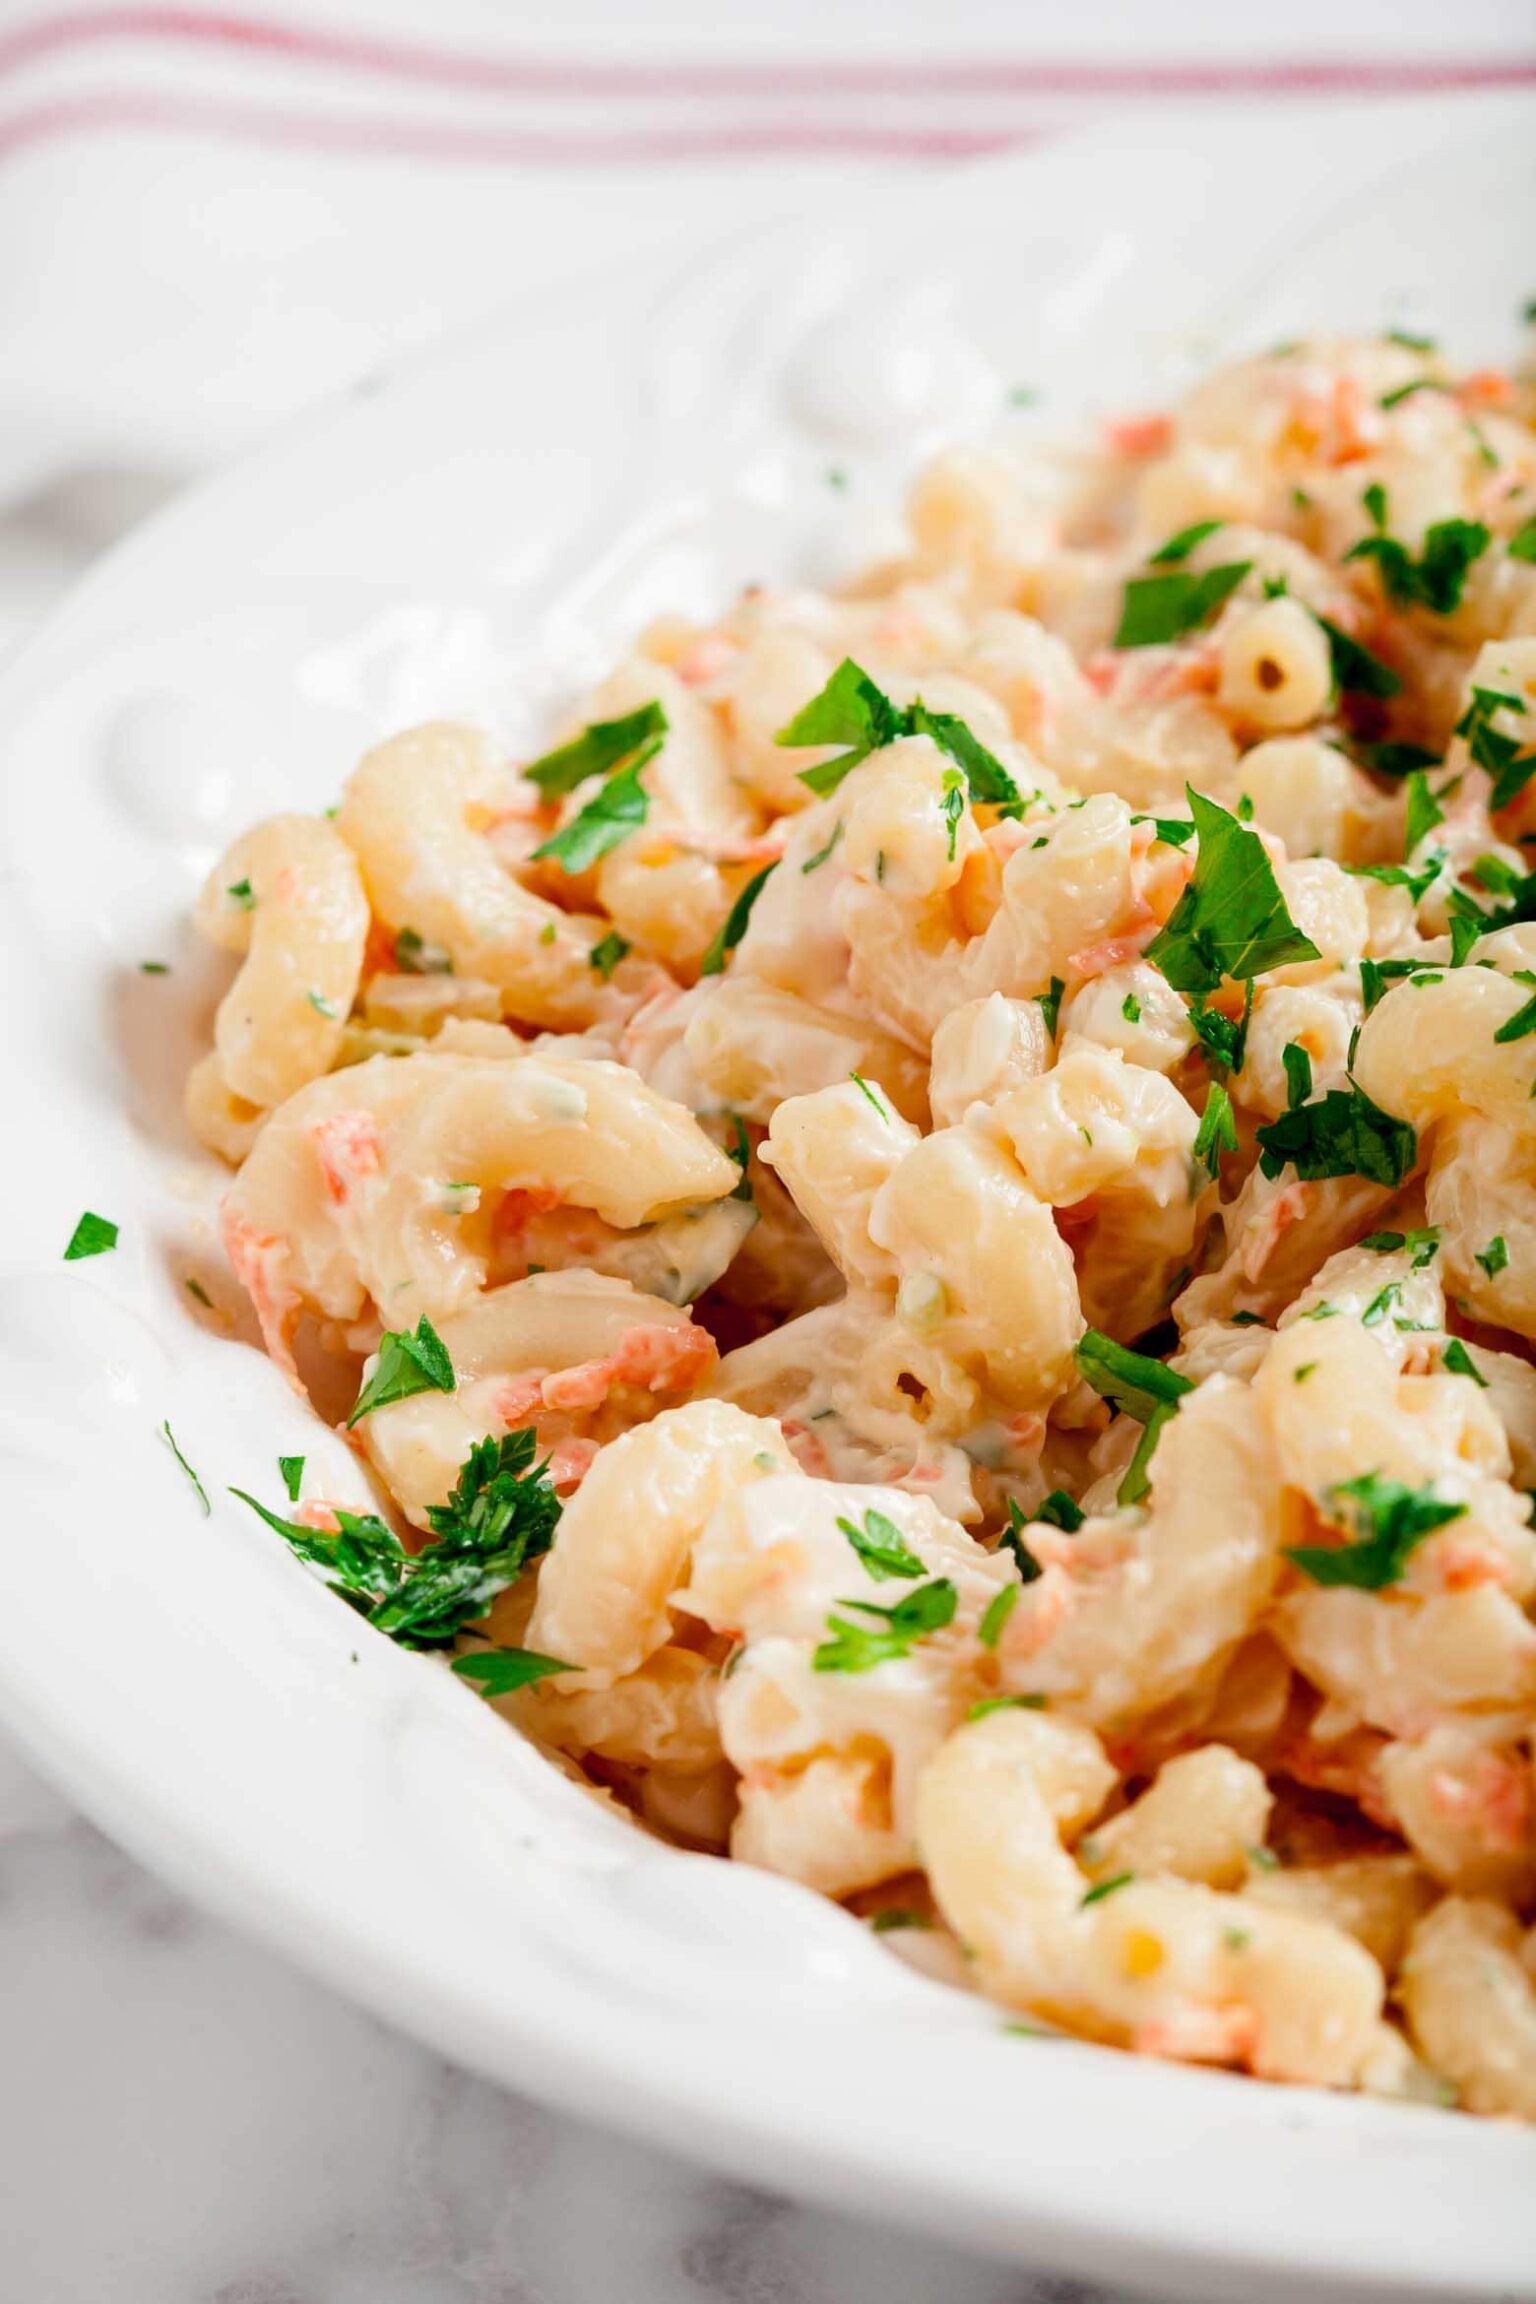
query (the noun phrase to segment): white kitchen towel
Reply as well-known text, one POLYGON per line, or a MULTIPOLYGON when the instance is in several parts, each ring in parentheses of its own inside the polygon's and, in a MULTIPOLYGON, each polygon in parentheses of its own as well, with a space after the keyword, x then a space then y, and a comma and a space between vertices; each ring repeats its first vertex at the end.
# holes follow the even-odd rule
POLYGON ((545 0, 249 0, 249 5, 44 8, 0 0, 0 509, 72 470, 185 474, 231 452, 295 410, 446 330, 573 277, 659 246, 685 252, 766 217, 836 199, 845 184, 1027 142, 1118 106, 1382 92, 1536 81, 1536 11, 1517 0, 1290 0, 1285 10, 1214 0, 777 0, 771 9, 716 0, 545 0))

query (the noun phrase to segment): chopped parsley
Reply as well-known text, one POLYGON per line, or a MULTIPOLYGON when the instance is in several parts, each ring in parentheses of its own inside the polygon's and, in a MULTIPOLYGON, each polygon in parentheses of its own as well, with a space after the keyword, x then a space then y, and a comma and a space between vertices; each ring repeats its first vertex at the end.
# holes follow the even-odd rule
MULTIPOLYGON (((1536 1031, 1536 994, 1529 998, 1496 1029, 1493 1035, 1495 1043, 1506 1044, 1518 1041, 1536 1031)), ((1527 970, 1514 971, 1514 981, 1527 985, 1536 984, 1536 975, 1527 970)))
POLYGON ((180 1468, 193 1488, 205 1516, 211 1516, 211 1506, 205 1489, 198 1475, 181 1450, 167 1420, 160 1426, 160 1432, 180 1468))
POLYGON ((281 1456, 277 1459, 279 1474, 283 1481, 290 1503, 298 1500, 306 1459, 302 1456, 281 1456))
POLYGON ((834 758, 800 773, 800 780, 821 797, 837 789, 849 772, 870 754, 908 736, 925 735, 963 771, 971 798, 1018 811, 1023 800, 1009 772, 956 715, 930 712, 920 699, 907 707, 898 707, 851 658, 845 658, 818 694, 775 736, 776 744, 792 748, 828 745, 845 747, 834 758))
POLYGON ((1118 1490, 1117 1501, 1124 1505, 1138 1502, 1148 1493, 1150 1464, 1162 1427, 1176 1411, 1178 1402, 1194 1388, 1190 1379, 1156 1359, 1135 1352, 1090 1327, 1078 1343, 1075 1354, 1077 1370, 1103 1400, 1143 1424, 1143 1436, 1118 1490))
POLYGON ((604 982, 611 981, 615 969, 632 948, 630 942, 615 931, 610 931, 588 950, 588 964, 604 982))
POLYGON ((1244 1006, 1240 1017, 1233 1019, 1202 1001, 1197 1001, 1189 1011, 1189 1022, 1204 1050, 1208 1061, 1221 1066, 1231 1073, 1241 1071, 1244 1062, 1247 1035, 1254 997, 1253 981, 1249 979, 1245 986, 1244 1006))
POLYGON ((1122 1001, 1121 1013, 1123 1020, 1133 1025, 1140 1023, 1142 1013, 1141 1003, 1134 993, 1128 993, 1122 1001))
POLYGON ((996 1648, 1004 1629, 1019 1600, 1023 1587, 1015 1583, 1003 1587, 988 1604, 978 1624, 978 1638, 982 1645, 990 1649, 996 1648))
POLYGON ((723 923, 706 950, 700 965, 700 976, 722 973, 728 959, 745 934, 753 908, 768 878, 777 867, 776 859, 764 867, 749 880, 738 893, 723 923))
POLYGON ((1431 1226, 1403 1232, 1392 1230, 1375 1231, 1363 1237, 1360 1246, 1377 1253, 1392 1253, 1406 1248, 1412 1252, 1412 1270, 1422 1270, 1432 1261, 1440 1246, 1439 1227, 1431 1226))
POLYGON ((1051 1491, 1031 1515, 1034 1519, 1055 1527, 1067 1533, 1075 1533, 1083 1524, 1086 1516, 1074 1499, 1060 1488, 1051 1491))
POLYGON ((1262 1173, 1273 1180, 1290 1163, 1302 1182, 1352 1174, 1395 1189, 1413 1169, 1417 1156, 1417 1135, 1412 1126, 1385 1113, 1353 1083, 1348 1089, 1329 1089, 1322 1098, 1297 1106, 1257 1130, 1262 1173))
POLYGON ((1219 1176, 1222 1153, 1235 1153, 1238 1148, 1237 1128, 1231 1100, 1225 1088, 1219 1084, 1212 1084, 1193 1146, 1194 1158, 1205 1166, 1213 1181, 1219 1176))
POLYGON ((1442 1354, 1442 1368, 1447 1371, 1470 1378, 1479 1388, 1489 1389, 1489 1380, 1482 1374, 1461 1339, 1453 1338, 1447 1341, 1442 1354))
POLYGON ((851 1081, 884 1122, 889 1123, 891 1115, 886 1106, 860 1073, 853 1071, 849 1076, 851 1081))
POLYGON ((407 926, 399 930, 394 940, 393 955, 397 970, 404 973, 427 975, 441 974, 450 975, 454 972, 452 956, 446 947, 422 937, 414 928, 407 926))
POLYGON ((430 1389, 452 1394, 456 1388, 456 1378, 448 1351, 424 1314, 413 1332, 385 1332, 382 1336, 374 1372, 364 1386, 346 1424, 350 1431, 366 1413, 430 1389))
POLYGON ((1120 649, 1169 644, 1205 625, 1252 569, 1252 561, 1221 564, 1197 575, 1182 571, 1130 579, 1125 586, 1120 621, 1111 645, 1120 649))
POLYGON ((958 769, 949 768, 943 774, 941 811, 947 832, 947 859, 953 863, 956 856, 958 832, 967 805, 967 789, 965 777, 958 769))
POLYGON ((1379 396, 1378 405, 1385 410, 1393 409, 1421 392, 1444 393, 1450 388, 1438 380, 1430 378, 1416 378, 1379 396))
POLYGON ((227 886, 225 893, 237 909, 249 911, 255 907, 256 899, 249 877, 227 886))
POLYGON ((836 1523, 872 1577, 878 1581, 894 1578, 913 1579, 925 1574, 925 1563, 908 1548, 900 1530, 888 1517, 874 1508, 865 1511, 862 1528, 846 1518, 839 1517, 836 1523))
POLYGON ((1475 1260, 1491 1281, 1509 1265, 1509 1253, 1504 1236, 1500 1234, 1492 1237, 1483 1248, 1475 1252, 1475 1260))
POLYGON ((632 712, 609 721, 589 724, 576 738, 532 761, 522 772, 548 798, 564 795, 592 776, 607 775, 643 748, 647 758, 654 756, 669 728, 662 703, 652 700, 632 712))
POLYGON ((1385 331, 1384 340, 1420 354, 1428 354, 1435 351, 1437 342, 1434 338, 1395 328, 1385 331))
POLYGON ((802 875, 807 875, 828 861, 843 837, 845 828, 843 820, 839 818, 835 824, 832 834, 823 847, 801 865, 802 875))
POLYGON ((534 860, 549 858, 568 874, 583 872, 607 854, 634 830, 646 824, 650 797, 640 781, 640 770, 660 750, 663 739, 658 736, 642 749, 629 766, 617 772, 572 820, 531 852, 534 860))
POLYGON ((1421 768, 1408 772, 1405 824, 1406 849, 1410 855, 1430 831, 1445 821, 1444 812, 1430 788, 1427 776, 1421 768))
POLYGON ((880 1934, 908 1929, 931 1929, 932 1921, 923 1913, 913 1909, 894 1906, 888 1906, 872 1914, 870 1923, 873 1933, 880 1934))
POLYGON ((1041 1564, 1025 1541, 1023 1532, 1028 1523, 1016 1501, 1010 1497, 1008 1501, 1008 1522, 1001 1533, 999 1548, 1011 1552, 1019 1570, 1021 1585, 1027 1585, 1039 1579, 1043 1573, 1041 1564))
POLYGON ((1087 1909, 1105 1900, 1133 1882, 1136 1876, 1133 1871, 1126 1870, 1110 1876, 1087 1889, 1080 1899, 1079 1909, 1087 1909))
POLYGON ((904 1660, 923 1637, 948 1625, 954 1618, 958 1600, 957 1588, 949 1578, 939 1578, 918 1587, 891 1607, 847 1599, 836 1604, 879 1621, 879 1630, 833 1615, 827 1619, 829 1638, 818 1645, 813 1654, 813 1668, 818 1671, 863 1672, 888 1661, 904 1660))
POLYGON ((1526 519, 1508 542, 1507 549, 1509 557, 1519 562, 1530 564, 1536 562, 1536 514, 1526 519))
POLYGON ((1439 755, 1418 744, 1401 740, 1359 744, 1354 748, 1363 764, 1377 773, 1393 779, 1400 779, 1416 769, 1427 769, 1440 765, 1439 755))
POLYGON ((1225 525, 1219 518, 1194 523, 1179 531, 1149 557, 1149 565, 1156 566, 1172 565, 1182 562, 1198 545, 1225 525))
POLYGON ((187 1277, 183 1283, 186 1290, 200 1305, 209 1310, 214 1310, 213 1300, 200 1281, 193 1277, 187 1277))
POLYGON ((728 1155, 741 1169, 740 1179, 730 1195, 732 1199, 744 1201, 755 1206, 749 1173, 751 1147, 745 1124, 739 1113, 732 1113, 734 1141, 727 1149, 728 1155))
POLYGON ((1155 815, 1135 814, 1130 821, 1134 823, 1150 822, 1154 826, 1156 839, 1167 845, 1182 849, 1193 836, 1195 829, 1193 821, 1188 818, 1159 817, 1155 815))
POLYGON ((480 1694, 488 1700, 496 1700, 553 1675, 580 1668, 533 1650, 519 1647, 494 1647, 454 1658, 450 1668, 454 1673, 476 1684, 480 1694))
POLYGON ((971 1705, 967 1714, 967 1721, 974 1722, 1006 1709, 1020 1709, 1040 1711, 1048 1709, 1048 1699, 1044 1694, 1028 1693, 1024 1694, 998 1696, 979 1700, 971 1705))
POLYGON ((1282 1051, 1282 1061, 1287 1084, 1287 1109, 1293 1111, 1303 1105, 1311 1094, 1313 1086, 1313 1067, 1310 1053, 1300 1041, 1287 1043, 1282 1051))
POLYGON ((1525 751, 1520 741, 1494 726, 1495 715, 1502 710, 1524 715, 1526 709, 1523 697, 1505 691, 1473 685, 1468 704, 1454 731, 1466 740, 1472 761, 1489 775, 1492 783, 1490 806, 1495 811, 1507 806, 1522 792, 1536 769, 1536 750, 1525 751))
POLYGON ((1234 816, 1191 788, 1186 788, 1199 842, 1193 877, 1166 924, 1147 947, 1146 956, 1175 988, 1191 995, 1213 992, 1226 977, 1249 978, 1275 967, 1320 957, 1316 946, 1292 921, 1261 838, 1234 816))
POLYGON ((306 996, 309 1003, 316 1012, 328 1020, 334 1020, 339 1012, 336 1003, 315 989, 309 989, 306 996))
POLYGON ((338 1528, 334 1534, 280 1518, 242 1490, 231 1490, 286 1541, 299 1558, 318 1569, 338 1595, 401 1645, 421 1649, 449 1646, 535 1558, 548 1550, 561 1508, 544 1464, 535 1465, 536 1434, 527 1428, 474 1444, 446 1503, 427 1510, 434 1543, 416 1555, 407 1554, 392 1530, 374 1514, 356 1514, 333 1506, 338 1528))
POLYGON ((139 972, 144 975, 153 976, 165 976, 171 972, 168 964, 154 960, 143 960, 138 963, 139 972))
POLYGON ((1403 681, 1394 670, 1331 620, 1320 615, 1315 618, 1328 640, 1333 682, 1340 694, 1355 694, 1383 700, 1400 693, 1403 681))
POLYGON ((1325 1586, 1380 1590, 1399 1581, 1414 1549, 1431 1533, 1466 1514, 1467 1504, 1442 1500, 1428 1488, 1414 1489, 1373 1472, 1327 1488, 1323 1500, 1337 1524, 1350 1530, 1355 1540, 1339 1547, 1305 1546, 1287 1548, 1286 1555, 1312 1582, 1325 1586))
POLYGON ((1057 1030, 1060 1007, 1065 988, 1064 980, 1052 975, 1047 991, 1034 996, 1041 1009, 1048 1035, 1054 1040, 1057 1030))
POLYGON ((73 1261, 93 1257, 113 1250, 119 1240, 119 1227, 115 1222, 87 1210, 80 1217, 64 1250, 63 1261, 73 1261))
POLYGON ((1387 502, 1384 488, 1375 483, 1365 490, 1363 500, 1374 530, 1345 552, 1344 560, 1372 560, 1389 597, 1403 606, 1420 606, 1442 617, 1450 614, 1460 605, 1468 570, 1488 549, 1492 535, 1484 523, 1456 518, 1435 522, 1426 529, 1422 552, 1416 559, 1402 542, 1387 532, 1387 502))

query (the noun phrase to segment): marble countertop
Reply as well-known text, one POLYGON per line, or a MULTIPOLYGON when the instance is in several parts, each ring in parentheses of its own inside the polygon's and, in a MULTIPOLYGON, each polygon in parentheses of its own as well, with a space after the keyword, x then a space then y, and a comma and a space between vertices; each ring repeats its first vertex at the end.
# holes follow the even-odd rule
POLYGON ((1022 2274, 952 2250, 696 2173, 676 2160, 547 2112, 454 2069, 192 1908, 102 1837, 0 1740, 0 2218, 7 2299, 26 2304, 937 2304, 1096 2304, 1096 2294, 1071 2281, 1022 2274))

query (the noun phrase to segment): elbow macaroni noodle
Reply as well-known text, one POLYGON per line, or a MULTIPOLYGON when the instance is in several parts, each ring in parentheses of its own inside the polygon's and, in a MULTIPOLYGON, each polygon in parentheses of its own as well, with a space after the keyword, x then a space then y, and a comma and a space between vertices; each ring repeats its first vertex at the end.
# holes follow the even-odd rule
POLYGON ((490 1596, 472 1635, 541 1668, 493 1699, 558 1762, 663 1836, 787 1874, 879 1924, 927 1927, 930 1971, 1090 2040, 1287 2081, 1455 2100, 1475 2114, 1536 2115, 1536 872, 1536 374, 1460 373, 1404 338, 1289 346, 1214 375, 1168 416, 1111 427, 1098 451, 953 450, 915 484, 908 551, 841 596, 754 588, 711 624, 657 623, 526 771, 480 731, 443 722, 394 735, 354 769, 332 819, 286 814, 235 841, 198 899, 198 925, 239 963, 186 1092, 192 1128, 233 1167, 222 1232, 269 1349, 296 1384, 326 1354, 364 1382, 351 1437, 416 1547, 485 1443, 527 1432, 559 1506, 552 1547, 490 1596))

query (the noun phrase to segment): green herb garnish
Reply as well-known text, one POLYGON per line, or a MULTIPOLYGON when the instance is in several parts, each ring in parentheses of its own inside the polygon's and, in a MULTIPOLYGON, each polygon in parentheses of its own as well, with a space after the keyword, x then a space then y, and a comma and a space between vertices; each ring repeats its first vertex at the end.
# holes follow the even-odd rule
POLYGON ((632 948, 629 942, 615 931, 610 931, 588 950, 588 964, 604 982, 611 981, 615 969, 632 948))
POLYGON ((289 1501, 294 1502, 298 1500, 306 1459, 302 1456, 281 1456, 277 1459, 279 1474, 283 1481, 289 1501))
POLYGON ((913 1590, 892 1607, 847 1599, 836 1604, 881 1621, 878 1630, 832 1615, 827 1622, 830 1638, 818 1645, 813 1654, 813 1668, 818 1671, 863 1672, 885 1662, 904 1659, 923 1637, 948 1625, 954 1618, 959 1597, 955 1585, 948 1578, 938 1578, 913 1590))
POLYGON ((628 714, 608 721, 589 724, 576 738, 532 761, 522 772, 548 799, 568 793, 591 776, 607 775, 643 748, 653 757, 670 726, 660 701, 650 701, 628 714))
POLYGON ((1202 542, 1226 524, 1218 518, 1194 523, 1179 531, 1149 557, 1149 565, 1156 566, 1172 565, 1181 562, 1202 542))
POLYGON ((662 739, 656 736, 629 765, 615 774, 569 823, 532 851, 532 859, 550 859, 569 875, 583 872, 607 854, 634 830, 646 824, 650 798, 640 781, 640 770, 660 750, 662 739))
POLYGON ((1475 1260, 1491 1281, 1509 1265, 1509 1255, 1506 1241, 1503 1235, 1494 1235, 1481 1250, 1475 1252, 1475 1260))
POLYGON ((363 1416, 379 1408, 430 1389, 452 1394, 456 1388, 456 1378, 448 1351, 424 1314, 414 1332, 385 1332, 381 1339, 375 1369, 363 1388, 347 1421, 350 1430, 363 1416))
POLYGON ((454 1658, 450 1668, 455 1674, 475 1683, 486 1700, 496 1700, 553 1675, 580 1668, 533 1650, 519 1647, 493 1647, 454 1658))
POLYGON ((1205 1166, 1213 1181, 1219 1176, 1222 1153, 1235 1153, 1238 1148, 1238 1135, 1232 1104, 1226 1089, 1219 1084, 1211 1084, 1193 1148, 1193 1157, 1205 1166))
POLYGON ((63 1256, 64 1261, 81 1260, 111 1251, 117 1245, 120 1227, 113 1221, 88 1211, 81 1215, 71 1235, 63 1256))
POLYGON ((1304 1546, 1286 1548, 1286 1556, 1312 1581, 1322 1586, 1378 1590, 1398 1582, 1414 1549, 1431 1533, 1466 1514, 1468 1505, 1439 1499, 1429 1488, 1414 1489, 1373 1472, 1329 1487, 1323 1498, 1339 1524, 1352 1530, 1356 1540, 1340 1547, 1304 1546))
POLYGON ((1146 956, 1176 988, 1190 995, 1213 992, 1226 977, 1249 978, 1276 967, 1320 957, 1316 945, 1294 925, 1260 837, 1235 817, 1193 789, 1186 788, 1199 842, 1194 874, 1167 923, 1147 947, 1146 956))
POLYGON ((446 947, 424 938, 413 928, 407 926, 400 929, 395 937, 393 954, 397 970, 404 973, 426 975, 454 973, 452 957, 446 947))
POLYGON ((888 1517, 874 1508, 865 1511, 862 1528, 846 1518, 839 1517, 836 1523, 872 1577, 877 1580, 918 1578, 925 1573, 925 1563, 908 1548, 900 1530, 888 1517))
POLYGON ((1177 1410, 1178 1401, 1194 1388, 1190 1379, 1154 1358, 1134 1352, 1094 1329, 1088 1329, 1075 1349, 1077 1370, 1102 1398, 1144 1425, 1141 1441, 1116 1494, 1121 1505, 1139 1502, 1149 1490, 1149 1467, 1162 1427, 1177 1410))
POLYGON ((764 867, 747 882, 736 896, 724 921, 707 948, 700 965, 701 977, 721 973, 727 961, 744 935, 754 906, 768 878, 777 867, 776 859, 764 867))
POLYGON ((1112 645, 1120 649, 1169 644, 1206 624, 1251 570, 1251 561, 1220 564, 1198 575, 1182 572, 1132 579, 1126 583, 1120 620, 1112 645))
POLYGON ((174 1458, 195 1492, 205 1516, 211 1516, 211 1506, 205 1489, 198 1475, 180 1449, 167 1419, 159 1429, 174 1458))
POLYGON ((1300 1180, 1313 1181, 1335 1176, 1356 1175, 1395 1189, 1413 1168, 1417 1155, 1417 1135, 1412 1126, 1383 1112, 1357 1086, 1329 1089, 1321 1099, 1302 1104, 1257 1129, 1262 1174, 1271 1179, 1292 1163, 1300 1180))

